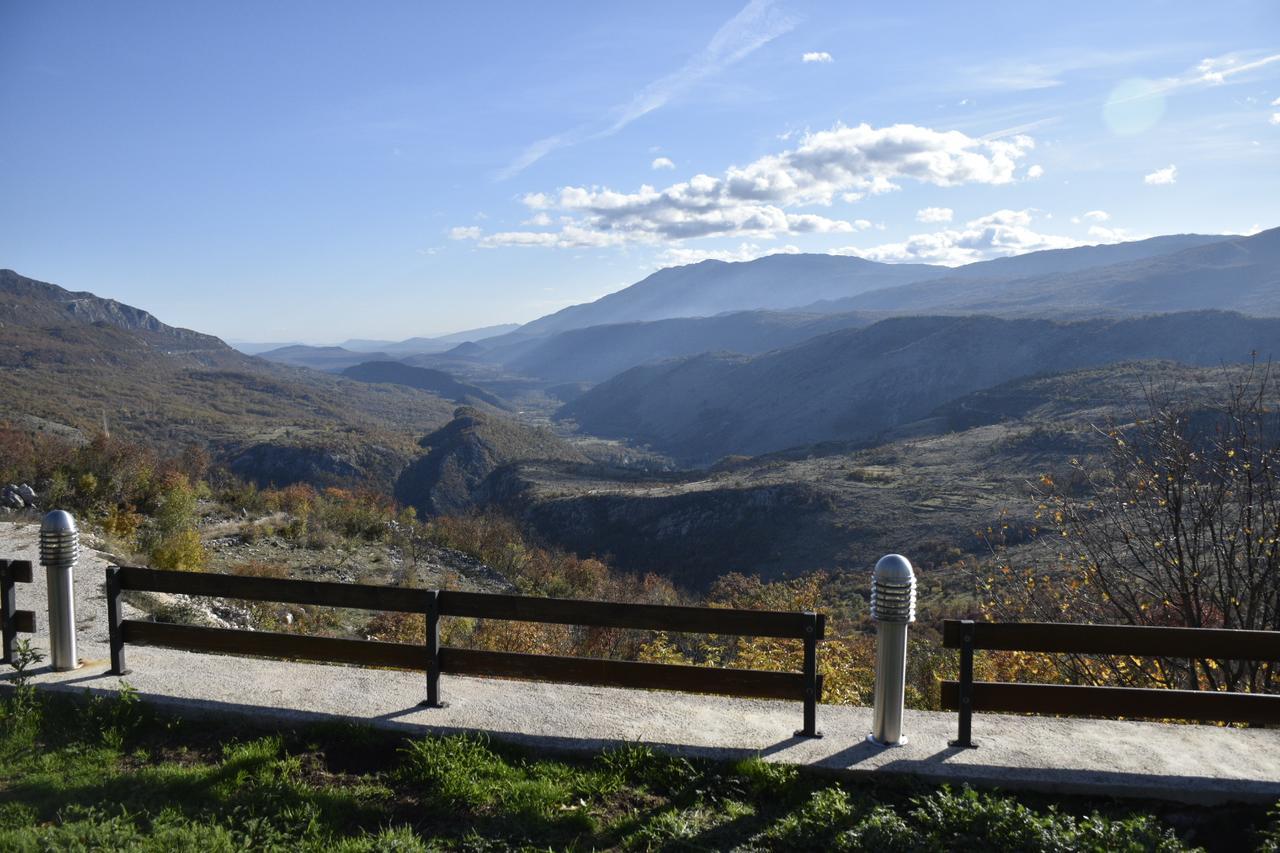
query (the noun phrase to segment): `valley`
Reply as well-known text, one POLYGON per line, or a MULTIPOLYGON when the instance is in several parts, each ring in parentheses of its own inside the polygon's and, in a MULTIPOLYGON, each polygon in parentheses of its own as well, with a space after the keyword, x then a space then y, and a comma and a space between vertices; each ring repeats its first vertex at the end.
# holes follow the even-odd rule
POLYGON ((144 311, 4 272, 4 403, 9 427, 85 442, 99 430, 174 451, 193 443, 208 449, 215 465, 262 488, 296 485, 369 489, 426 519, 496 512, 516 520, 539 542, 640 575, 651 571, 690 591, 706 590, 729 571, 772 580, 829 571, 852 591, 866 586, 862 574, 880 553, 908 549, 928 576, 931 601, 957 603, 973 598, 974 566, 990 557, 989 529, 1024 531, 1034 527, 1036 484, 1102 452, 1101 427, 1132 423, 1155 388, 1182 406, 1208 406, 1252 358, 1263 362, 1280 349, 1280 323, 1267 300, 1280 291, 1272 230, 1247 239, 1183 236, 1023 255, 952 268, 878 264, 854 258, 780 255, 742 264, 709 262, 663 271, 606 298, 517 327, 499 326, 442 338, 352 341, 329 347, 293 345, 249 357, 208 336, 167 326, 144 311), (1177 312, 1142 314, 1140 293, 1158 293, 1173 280, 1204 280, 1209 270, 1237 293, 1238 312, 1208 311, 1184 287, 1177 312), (1067 292, 1083 310, 1077 313, 1059 300, 1067 292), (992 311, 956 314, 970 303, 992 311))

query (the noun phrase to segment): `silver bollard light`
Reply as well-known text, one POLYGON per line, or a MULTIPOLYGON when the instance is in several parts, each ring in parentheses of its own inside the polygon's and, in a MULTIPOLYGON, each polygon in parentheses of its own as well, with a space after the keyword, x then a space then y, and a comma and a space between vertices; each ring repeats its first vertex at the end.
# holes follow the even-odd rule
POLYGON ((905 745, 908 740, 902 733, 908 624, 915 620, 916 586, 915 576, 910 562, 901 555, 891 554, 879 559, 874 570, 871 589, 871 616, 877 623, 877 662, 874 701, 873 731, 868 735, 868 741, 886 747, 905 745))
POLYGON ((53 670, 58 671, 70 671, 78 668, 74 606, 73 570, 79 555, 79 543, 78 532, 74 518, 66 511, 56 510, 44 515, 40 535, 40 562, 46 568, 49 612, 49 628, 53 670))

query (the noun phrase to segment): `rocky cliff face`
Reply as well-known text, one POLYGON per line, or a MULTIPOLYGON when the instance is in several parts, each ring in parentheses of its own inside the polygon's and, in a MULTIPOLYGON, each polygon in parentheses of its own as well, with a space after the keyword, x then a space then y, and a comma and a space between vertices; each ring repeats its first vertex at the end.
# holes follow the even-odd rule
MULTIPOLYGON (((832 539, 830 507, 822 493, 800 482, 743 488, 722 488, 646 496, 627 494, 583 494, 557 499, 524 502, 523 518, 547 541, 581 554, 608 555, 614 565, 626 570, 662 574, 689 588, 704 589, 727 572, 738 571, 772 576, 830 567, 814 554, 814 545, 832 539)), ((494 479, 506 479, 505 496, 509 499, 518 493, 518 471, 506 470, 494 479)), ((502 494, 504 484, 491 481, 490 488, 502 494)))
POLYGON ((127 331, 144 333, 153 342, 170 342, 176 345, 214 349, 231 349, 218 338, 165 324, 147 311, 86 292, 72 292, 56 285, 28 278, 10 270, 0 270, 0 320, 32 326, 60 325, 69 322, 91 325, 101 323, 127 331))

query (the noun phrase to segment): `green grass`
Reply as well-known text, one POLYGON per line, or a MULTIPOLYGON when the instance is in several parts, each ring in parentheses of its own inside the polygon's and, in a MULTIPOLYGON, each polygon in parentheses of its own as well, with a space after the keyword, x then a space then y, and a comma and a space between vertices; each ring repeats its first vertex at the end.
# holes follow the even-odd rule
POLYGON ((1002 796, 959 789, 851 784, 750 758, 731 764, 692 760, 633 744, 585 758, 548 758, 467 735, 407 740, 359 726, 331 725, 293 731, 251 730, 230 722, 186 721, 153 713, 132 695, 77 701, 25 692, 0 707, 0 850, 342 850, 954 850, 1186 850, 1198 843, 1221 849, 1280 849, 1280 814, 1269 818, 1262 808, 1193 809, 1164 805, 1002 796))

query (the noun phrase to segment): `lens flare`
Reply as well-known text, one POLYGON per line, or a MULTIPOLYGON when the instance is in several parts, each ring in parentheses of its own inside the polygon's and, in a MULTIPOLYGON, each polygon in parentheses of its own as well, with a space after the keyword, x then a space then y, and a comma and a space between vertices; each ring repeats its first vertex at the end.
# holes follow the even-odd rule
POLYGON ((1103 118, 1113 133, 1122 136, 1131 136, 1147 131, 1157 124, 1165 111, 1165 98, 1154 82, 1143 78, 1132 78, 1123 81, 1112 91, 1103 108, 1103 118))

